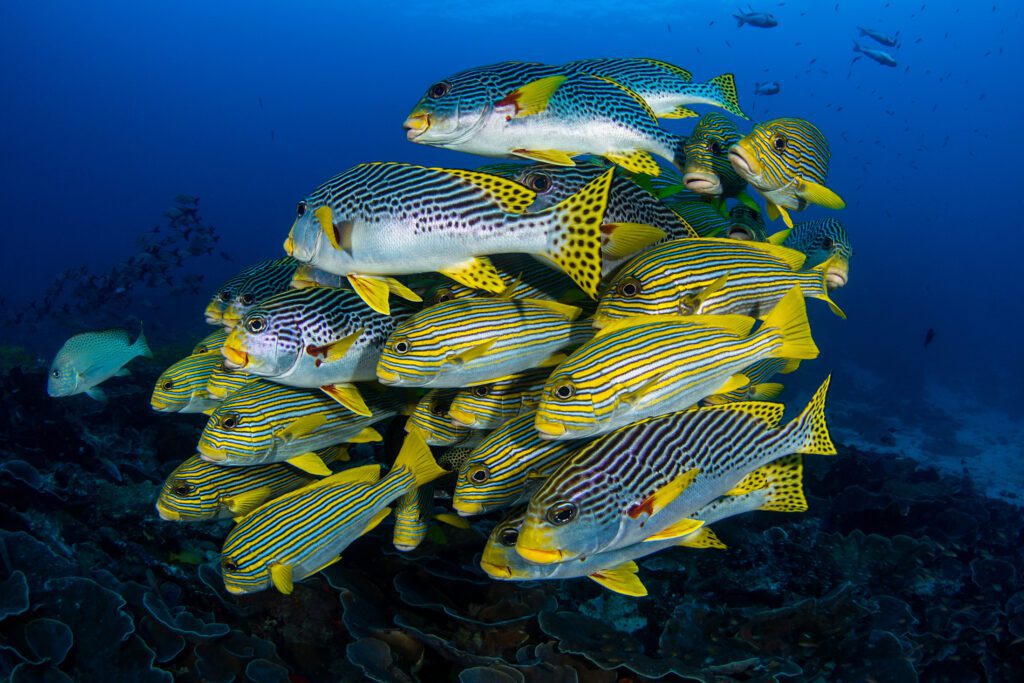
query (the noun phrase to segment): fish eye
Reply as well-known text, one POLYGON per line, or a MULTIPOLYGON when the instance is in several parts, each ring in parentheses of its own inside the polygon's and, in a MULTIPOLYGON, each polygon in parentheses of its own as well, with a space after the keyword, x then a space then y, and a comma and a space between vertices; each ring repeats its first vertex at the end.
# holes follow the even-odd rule
POLYGON ((479 398, 483 398, 487 396, 490 392, 491 386, 486 384, 472 388, 473 395, 479 398))
POLYGON ((161 389, 168 391, 172 390, 174 387, 174 382, 168 379, 161 383, 161 389))
POLYGON ((409 351, 411 347, 410 343, 405 338, 399 338, 394 340, 392 346, 393 350, 396 354, 403 355, 409 351))
POLYGON ((196 355, 200 354, 204 354, 208 352, 209 350, 207 346, 205 345, 200 345, 196 347, 195 352, 196 355))
POLYGON ((61 374, 59 369, 55 369, 51 371, 51 376, 56 379, 60 377, 60 373, 61 374))
POLYGON ((514 547, 518 539, 518 528, 510 527, 500 531, 498 535, 498 539, 501 544, 507 547, 514 547))
POLYGON ((578 508, 574 503, 568 502, 563 502, 554 505, 548 509, 546 516, 547 520, 553 525, 560 526, 567 524, 575 519, 578 513, 578 508))
POLYGON ((640 283, 636 278, 628 277, 621 281, 617 286, 617 291, 619 295, 629 298, 633 297, 640 293, 641 290, 640 283))
POLYGON ((246 330, 252 333, 257 334, 265 330, 267 326, 266 319, 261 316, 251 316, 245 323, 246 330))
POLYGON ((438 417, 443 417, 447 414, 448 406, 443 403, 439 402, 435 402, 431 404, 429 409, 432 414, 438 417))
POLYGON ((552 393, 556 397, 563 400, 571 398, 576 394, 576 386, 569 380, 562 380, 554 385, 552 393))
POLYGON ((177 496, 187 496, 195 491, 195 487, 187 482, 182 480, 173 480, 171 483, 171 489, 177 496))
POLYGON ((708 142, 708 149, 711 153, 715 155, 720 155, 724 153, 724 149, 720 142, 712 140, 708 142))
POLYGON ((450 289, 446 288, 440 288, 435 294, 434 299, 434 303, 441 303, 454 299, 453 295, 450 289))
POLYGON ((773 142, 774 149, 779 152, 782 152, 786 150, 788 146, 788 138, 782 135, 775 135, 773 142))
POLYGON ((228 290, 224 290, 218 293, 218 297, 221 301, 226 303, 230 301, 232 297, 232 293, 228 290))
POLYGON ((826 237, 823 241, 823 248, 829 250, 827 249, 832 249, 834 246, 834 241, 830 238, 826 237))
POLYGON ((221 563, 224 570, 233 572, 239 570, 239 565, 236 561, 231 558, 223 558, 221 563))
POLYGON ((443 81, 433 84, 428 90, 428 96, 432 99, 438 99, 448 94, 451 89, 451 84, 443 81))
POLYGON ((467 473, 468 480, 475 484, 482 484, 487 482, 489 478, 489 471, 487 467, 483 465, 477 465, 470 468, 467 473))
POLYGON ((553 183, 551 178, 545 174, 536 172, 527 175, 524 181, 525 185, 536 192, 541 193, 548 191, 552 187, 553 183))
POLYGON ((304 216, 308 208, 307 201, 303 200, 298 202, 297 207, 297 217, 301 217, 304 216))
POLYGON ((222 429, 231 430, 237 427, 240 421, 238 413, 232 412, 224 415, 220 418, 219 425, 222 429))
POLYGON ((240 302, 244 305, 248 306, 253 304, 255 300, 253 294, 249 293, 245 293, 240 296, 240 302))

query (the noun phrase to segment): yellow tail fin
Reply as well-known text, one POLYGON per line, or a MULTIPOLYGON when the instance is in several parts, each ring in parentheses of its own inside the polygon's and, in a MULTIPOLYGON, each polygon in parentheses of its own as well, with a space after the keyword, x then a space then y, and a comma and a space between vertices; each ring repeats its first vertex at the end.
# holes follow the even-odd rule
POLYGON ((831 376, 828 376, 813 396, 811 400, 801 413, 788 428, 796 429, 800 442, 794 452, 804 454, 835 455, 837 451, 829 435, 824 412, 826 395, 829 387, 831 376))
POLYGON ((799 286, 794 286, 764 318, 764 331, 773 328, 782 334, 782 345, 771 353, 771 357, 793 359, 812 359, 818 357, 819 351, 812 338, 803 295, 799 286))
POLYGON ((610 169, 586 185, 579 192, 538 215, 546 215, 549 221, 547 251, 543 255, 551 260, 575 281, 578 286, 592 298, 596 297, 601 275, 601 222, 605 211, 614 170, 610 169))
POLYGON ((412 472, 417 488, 449 473, 437 464, 420 430, 415 429, 409 431, 392 469, 406 468, 412 472))
POLYGON ((720 104, 724 109, 737 116, 749 120, 749 117, 742 110, 739 104, 734 75, 730 73, 726 73, 709 80, 708 85, 714 86, 718 91, 720 95, 720 104))

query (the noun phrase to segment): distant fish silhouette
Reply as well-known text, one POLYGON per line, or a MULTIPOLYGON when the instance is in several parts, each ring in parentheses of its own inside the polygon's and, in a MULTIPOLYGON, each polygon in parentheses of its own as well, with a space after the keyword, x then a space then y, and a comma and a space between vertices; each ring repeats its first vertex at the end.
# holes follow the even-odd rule
POLYGON ((923 345, 926 349, 933 340, 935 336, 935 331, 933 328, 929 328, 926 333, 923 345))

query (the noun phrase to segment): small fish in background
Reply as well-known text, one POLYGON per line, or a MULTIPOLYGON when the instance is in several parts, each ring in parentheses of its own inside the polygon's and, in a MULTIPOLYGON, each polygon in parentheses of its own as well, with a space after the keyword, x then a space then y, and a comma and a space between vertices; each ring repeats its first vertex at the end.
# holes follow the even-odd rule
POLYGON ((754 12, 748 5, 748 12, 743 12, 739 10, 733 16, 736 20, 738 28, 748 24, 754 27, 763 28, 772 28, 778 26, 779 23, 771 13, 754 12))
POLYGON ((772 81, 768 82, 756 82, 754 93, 757 95, 764 95, 769 96, 778 94, 781 90, 781 84, 777 81, 772 81))
POLYGON ((871 29, 858 26, 859 35, 869 37, 882 45, 889 47, 899 47, 899 34, 898 30, 893 36, 889 36, 876 30, 871 29))
MULTIPOLYGON (((898 66, 897 61, 889 54, 883 51, 870 48, 865 48, 855 41, 853 51, 864 55, 874 61, 885 66, 894 67, 898 66)), ((854 60, 855 61, 860 57, 855 57, 854 60)))
POLYGON ((929 346, 934 339, 935 335, 935 331, 933 328, 929 328, 926 333, 923 346, 925 349, 929 346))
POLYGON ((73 336, 65 342, 57 354, 50 368, 47 391, 51 397, 63 397, 83 393, 98 401, 105 401, 105 393, 97 386, 111 377, 129 374, 124 366, 138 356, 150 358, 152 354, 142 330, 133 343, 128 332, 120 328, 101 331, 81 333, 73 336))

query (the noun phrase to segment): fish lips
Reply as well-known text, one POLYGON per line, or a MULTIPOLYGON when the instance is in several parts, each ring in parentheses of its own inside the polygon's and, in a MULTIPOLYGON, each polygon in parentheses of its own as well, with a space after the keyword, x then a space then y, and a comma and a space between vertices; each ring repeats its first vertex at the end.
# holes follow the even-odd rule
POLYGON ((554 439, 562 437, 566 434, 567 430, 564 424, 560 423, 543 420, 538 417, 535 421, 535 427, 542 438, 554 439))
POLYGON ((517 543, 516 548, 516 552, 526 560, 535 564, 552 564, 562 562, 569 559, 562 550, 558 549, 553 550, 536 548, 521 545, 517 543))
POLYGON ((464 427, 473 428, 478 421, 477 416, 458 408, 449 408, 448 415, 451 419, 454 426, 457 427, 464 427))
POLYGON ((408 141, 414 141, 428 130, 431 125, 431 118, 429 113, 423 112, 411 114, 402 125, 405 130, 408 141))
POLYGON ((245 367, 249 364, 249 358, 248 353, 232 344, 226 342, 220 350, 224 358, 224 363, 225 367, 231 370, 238 370, 245 367))
POLYGON ((497 579, 509 579, 513 578, 513 572, 511 567, 507 565, 494 563, 481 559, 480 564, 481 568, 490 576, 497 579))
POLYGON ((683 177, 683 183, 686 188, 698 194, 717 196, 722 194, 723 190, 719 177, 715 174, 705 172, 691 171, 685 173, 683 177))
POLYGON ((166 521, 180 521, 181 517, 179 513, 168 508, 159 501, 158 501, 155 506, 161 520, 166 521))

